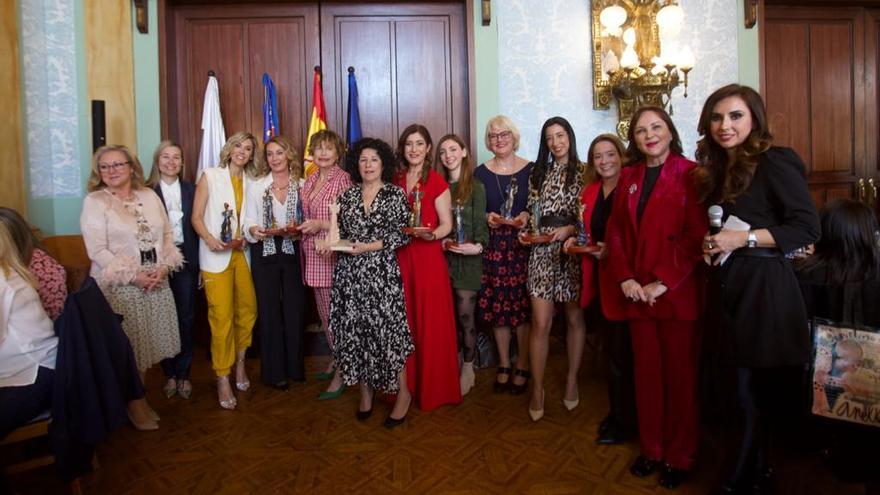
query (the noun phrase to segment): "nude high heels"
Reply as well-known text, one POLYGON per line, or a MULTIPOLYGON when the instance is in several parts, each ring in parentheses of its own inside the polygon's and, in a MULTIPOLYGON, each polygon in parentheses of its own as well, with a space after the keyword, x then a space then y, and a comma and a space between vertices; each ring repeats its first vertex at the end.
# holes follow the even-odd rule
POLYGON ((544 403, 545 393, 543 390, 542 393, 541 408, 537 410, 534 410, 530 408, 528 409, 529 415, 533 422, 536 422, 543 418, 544 412, 544 403))

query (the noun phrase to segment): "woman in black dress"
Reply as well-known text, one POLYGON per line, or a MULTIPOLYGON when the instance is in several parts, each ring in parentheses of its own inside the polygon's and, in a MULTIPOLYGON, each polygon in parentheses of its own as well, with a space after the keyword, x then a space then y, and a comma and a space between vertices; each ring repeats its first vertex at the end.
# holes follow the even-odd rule
POLYGON ((706 100, 697 129, 702 136, 696 155, 700 165, 695 174, 698 193, 706 205, 719 204, 723 209, 724 227, 718 234, 705 236, 703 250, 707 261, 717 266, 710 276, 706 329, 718 329, 718 348, 723 362, 735 368, 738 398, 745 417, 744 433, 734 469, 721 490, 731 493, 752 489, 769 477, 767 450, 769 436, 768 421, 779 405, 778 392, 789 387, 796 388, 802 367, 809 359, 811 346, 806 311, 791 261, 784 255, 816 241, 819 236, 818 218, 804 177, 804 164, 792 149, 772 146, 764 105, 759 95, 752 88, 733 84, 718 89, 706 100))
POLYGON ((414 347, 407 321, 402 279, 395 250, 410 241, 401 229, 407 225, 409 212, 403 191, 391 182, 395 165, 393 152, 388 144, 378 139, 364 138, 356 143, 350 153, 348 169, 355 184, 338 197, 338 224, 340 239, 351 241, 352 250, 341 252, 334 269, 329 321, 334 333, 334 357, 345 386, 360 383, 361 399, 356 417, 362 421, 371 416, 374 390, 397 394, 397 400, 384 425, 389 428, 402 424, 412 398, 407 388, 405 364, 414 347))

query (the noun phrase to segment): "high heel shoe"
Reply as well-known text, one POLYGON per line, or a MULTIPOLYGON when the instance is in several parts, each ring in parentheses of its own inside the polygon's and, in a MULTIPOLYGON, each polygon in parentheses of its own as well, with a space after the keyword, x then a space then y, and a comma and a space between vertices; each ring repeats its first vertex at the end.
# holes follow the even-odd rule
POLYGON ((229 380, 228 376, 217 377, 218 387, 218 400, 221 408, 228 410, 235 410, 237 403, 237 401, 234 395, 232 395, 231 387, 229 387, 229 380), (222 390, 224 383, 227 388, 229 388, 230 398, 226 399, 220 399, 219 397, 221 396, 222 390))
POLYGON ((365 411, 357 410, 356 415, 356 419, 359 421, 365 421, 371 417, 373 410, 372 405, 369 409, 365 411))
POLYGON ((190 381, 186 379, 178 380, 177 389, 177 394, 182 398, 187 400, 191 398, 192 392, 193 387, 190 381))
POLYGON ((131 423, 137 430, 144 431, 150 431, 157 430, 159 427, 158 423, 150 416, 148 407, 144 399, 129 401, 127 408, 127 415, 131 423))
POLYGON ((534 410, 530 408, 528 409, 529 415, 533 422, 536 422, 543 418, 544 413, 544 409, 543 405, 544 403, 545 393, 543 390, 542 393, 541 408, 537 410, 534 410))
POLYGON ((510 385, 510 375, 512 371, 510 367, 498 367, 495 373, 497 373, 495 381, 493 383, 493 392, 498 393, 502 393, 508 389, 510 385), (508 381, 504 382, 499 382, 497 375, 508 374, 508 381))
POLYGON ((163 392, 166 398, 172 398, 177 392, 178 385, 177 384, 177 380, 174 378, 168 378, 163 388, 163 392))
POLYGON ((142 421, 136 421, 133 414, 129 410, 128 417, 130 421, 135 428, 140 431, 153 431, 159 429, 159 425, 155 420, 149 419, 142 421))
POLYGON ((576 408, 579 404, 579 397, 577 397, 573 400, 568 400, 563 398, 563 403, 565 408, 569 411, 571 411, 576 408))
MULTIPOLYGON (((251 384, 245 373, 245 379, 240 381, 236 380, 235 388, 243 392, 248 391, 251 384)), ((241 367, 243 370, 245 367, 245 359, 236 359, 236 365, 241 367)))
POLYGON ((155 410, 147 403, 146 405, 148 414, 152 420, 157 422, 161 420, 161 418, 155 410))
POLYGON ((513 377, 519 376, 525 378, 525 381, 521 384, 517 384, 513 383, 513 379, 511 379, 510 384, 510 393, 513 395, 520 395, 524 393, 528 388, 528 384, 531 374, 529 370, 525 370, 517 368, 513 373, 513 377))
POLYGON ((473 362, 463 362, 460 375, 460 385, 461 395, 464 396, 472 389, 475 383, 474 364, 473 362))
MULTIPOLYGON (((399 418, 394 418, 389 412, 389 414, 383 423, 383 426, 387 429, 392 429, 404 423, 405 422, 409 407, 412 405, 412 397, 410 394, 409 403, 407 406, 403 416, 399 418)), ((401 400, 399 394, 397 400, 401 400)), ((395 404, 396 407, 396 401, 395 404)))
POLYGON ((340 384, 339 388, 334 391, 325 391, 320 393, 318 399, 322 401, 325 400, 330 400, 335 399, 341 396, 345 389, 346 388, 344 384, 340 384))
POLYGON ((330 371, 320 372, 314 374, 314 378, 318 380, 324 381, 332 379, 335 375, 336 369, 335 364, 330 371))

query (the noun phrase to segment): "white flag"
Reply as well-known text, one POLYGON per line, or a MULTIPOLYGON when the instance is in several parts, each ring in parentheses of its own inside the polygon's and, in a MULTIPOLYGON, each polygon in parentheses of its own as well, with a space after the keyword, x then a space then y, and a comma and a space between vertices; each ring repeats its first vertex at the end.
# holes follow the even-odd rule
POLYGON ((219 166, 220 152, 226 140, 225 132, 220 109, 218 82, 212 74, 209 78, 204 98, 204 102, 201 127, 203 132, 197 170, 196 181, 198 181, 203 170, 219 166))

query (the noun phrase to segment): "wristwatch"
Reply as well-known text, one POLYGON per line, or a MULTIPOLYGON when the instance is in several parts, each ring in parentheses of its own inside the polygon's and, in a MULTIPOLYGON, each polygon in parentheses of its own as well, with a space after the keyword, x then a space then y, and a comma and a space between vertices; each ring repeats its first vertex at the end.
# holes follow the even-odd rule
POLYGON ((756 248, 758 243, 757 235, 756 235, 755 231, 750 231, 748 232, 747 241, 747 247, 750 248, 756 248))

